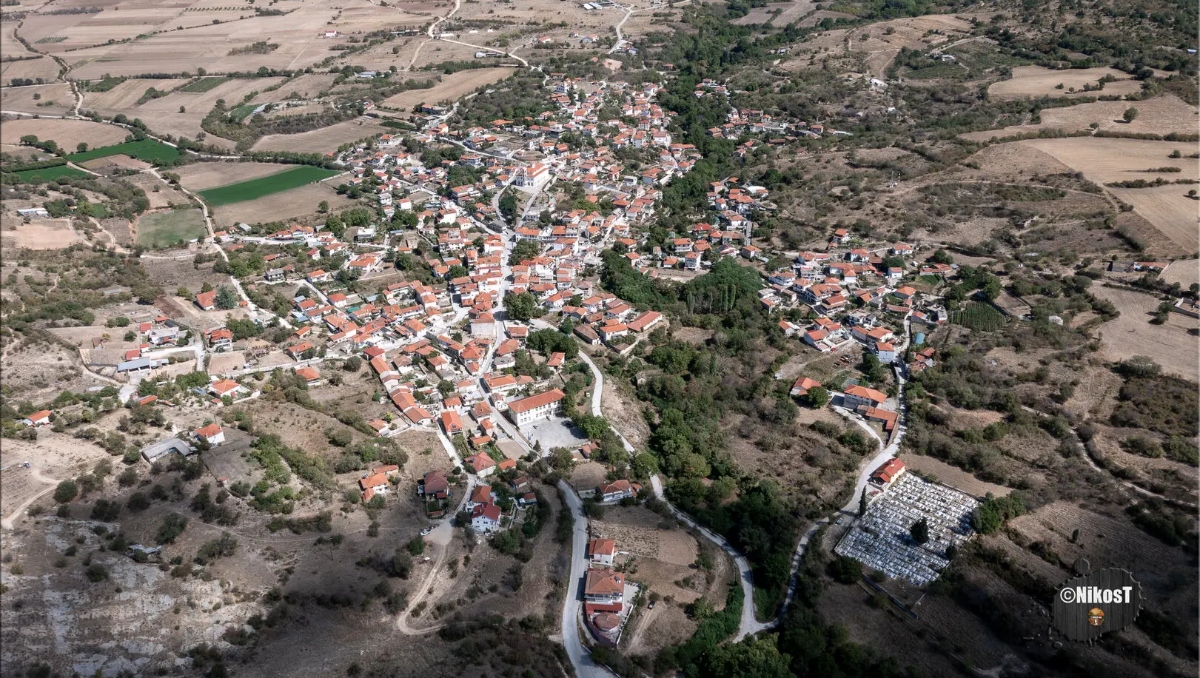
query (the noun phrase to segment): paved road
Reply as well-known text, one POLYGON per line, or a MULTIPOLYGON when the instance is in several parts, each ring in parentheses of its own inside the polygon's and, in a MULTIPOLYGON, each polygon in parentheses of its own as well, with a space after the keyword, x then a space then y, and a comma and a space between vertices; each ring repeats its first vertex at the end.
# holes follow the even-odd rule
POLYGON ((582 502, 565 480, 560 480, 558 486, 566 500, 566 506, 571 511, 574 518, 571 563, 568 589, 562 612, 561 627, 564 644, 578 678, 610 678, 615 675, 592 660, 589 653, 584 649, 580 636, 580 602, 579 591, 584 574, 586 562, 586 547, 588 536, 588 525, 582 510, 582 502))

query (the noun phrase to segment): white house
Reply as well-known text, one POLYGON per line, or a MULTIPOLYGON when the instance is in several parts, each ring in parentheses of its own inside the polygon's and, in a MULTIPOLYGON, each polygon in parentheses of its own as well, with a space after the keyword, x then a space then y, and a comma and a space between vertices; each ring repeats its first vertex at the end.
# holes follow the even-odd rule
POLYGON ((500 508, 494 504, 489 503, 476 506, 471 514, 471 526, 475 532, 483 534, 493 532, 500 528, 501 514, 500 508))
POLYGON ((615 541, 608 539, 594 539, 589 542, 588 549, 588 555, 591 562, 603 565, 612 566, 614 563, 614 557, 616 553, 615 541))
POLYGON ((554 389, 526 398, 508 403, 509 416, 518 427, 524 427, 536 421, 551 417, 561 409, 561 401, 565 396, 564 392, 558 389, 554 389))
POLYGON ((225 440, 224 432, 221 426, 215 422, 207 425, 194 431, 196 438, 204 441, 211 446, 216 446, 222 444, 225 440))

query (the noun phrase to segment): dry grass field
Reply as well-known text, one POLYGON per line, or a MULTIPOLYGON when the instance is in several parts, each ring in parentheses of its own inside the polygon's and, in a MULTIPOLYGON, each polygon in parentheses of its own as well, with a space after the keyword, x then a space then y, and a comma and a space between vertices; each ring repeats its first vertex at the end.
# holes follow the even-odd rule
POLYGON ((972 25, 964 19, 950 15, 931 15, 922 17, 898 19, 880 22, 853 29, 840 29, 823 32, 795 51, 804 56, 791 59, 781 66, 786 69, 801 70, 809 68, 809 57, 815 53, 818 64, 823 56, 839 56, 855 54, 865 57, 869 72, 874 77, 883 77, 887 68, 902 47, 925 51, 967 36, 972 25), (885 33, 889 29, 893 30, 892 34, 885 33), (939 33, 929 34, 936 29, 939 33))
POLYGON ((1155 325, 1148 323, 1160 301, 1156 297, 1139 292, 1093 285, 1092 293, 1113 303, 1121 313, 1119 317, 1100 326, 1103 354, 1110 360, 1123 360, 1138 355, 1145 355, 1155 360, 1166 372, 1190 379, 1195 379, 1200 369, 1196 348, 1196 338, 1188 333, 1200 327, 1200 321, 1177 313, 1170 313, 1165 324, 1155 325))
POLYGON ((314 213, 320 201, 328 201, 331 212, 357 204, 337 193, 329 182, 309 184, 299 188, 270 195, 251 201, 241 202, 216 208, 213 217, 218 229, 227 229, 238 222, 252 223, 267 222, 297 218, 314 213))
POLYGON ((0 89, 0 110, 42 115, 61 115, 70 112, 74 105, 74 96, 69 85, 64 83, 56 83, 46 85, 0 89), (41 98, 34 99, 35 94, 41 98))
POLYGON ((989 98, 1001 100, 1048 96, 1055 97, 1128 95, 1140 91, 1140 82, 1125 73, 1108 67, 1083 69, 1053 70, 1038 66, 1020 66, 1012 69, 1012 78, 994 83, 988 89, 989 98), (1082 92, 1085 84, 1095 85, 1107 74, 1118 80, 1107 83, 1100 92, 1082 92), (1063 89, 1055 89, 1058 84, 1063 84, 1063 89), (1071 87, 1075 89, 1075 93, 1070 92, 1071 87))
POLYGON ((255 143, 251 150, 258 151, 280 150, 315 153, 328 153, 334 151, 343 144, 360 140, 389 130, 373 118, 362 117, 357 119, 346 121, 308 132, 296 134, 281 134, 264 136, 255 143))
POLYGON ((15 230, 7 230, 0 232, 0 249, 7 250, 25 248, 35 250, 43 250, 62 249, 82 240, 78 234, 71 228, 69 219, 47 219, 34 221, 29 224, 18 225, 15 230))
POLYGON ((1200 119, 1197 108, 1170 94, 1164 94, 1148 100, 1130 103, 1125 101, 1100 101, 1079 104, 1067 107, 1043 109, 1040 113, 1040 123, 1006 127, 1001 129, 967 133, 960 136, 965 139, 983 142, 995 138, 1002 138, 1025 134, 1034 134, 1043 129, 1058 129, 1068 132, 1086 130, 1095 122, 1099 130, 1146 134, 1195 134, 1200 119), (1125 123, 1122 118, 1124 111, 1131 106, 1136 107, 1140 115, 1131 123, 1125 123))
POLYGON ((200 66, 213 74, 237 71, 254 71, 260 67, 292 69, 309 67, 328 56, 330 45, 346 42, 342 37, 327 40, 317 35, 330 27, 343 31, 388 28, 393 22, 394 11, 379 7, 364 11, 378 16, 372 25, 357 20, 345 27, 332 20, 339 13, 337 8, 312 0, 302 2, 285 16, 255 16, 251 8, 222 16, 207 12, 187 12, 185 8, 136 8, 122 5, 121 11, 87 15, 70 29, 71 39, 55 46, 86 47, 64 55, 73 67, 73 74, 81 78, 98 78, 107 73, 114 75, 134 75, 146 72, 150 63, 157 72, 193 72, 200 66), (259 41, 281 45, 270 53, 229 55, 232 50, 259 41), (164 31, 129 43, 105 44, 109 38, 121 38, 150 33, 155 29, 164 31), (224 20, 219 24, 211 24, 214 19, 224 20))
POLYGON ((96 111, 102 115, 111 116, 122 113, 130 117, 142 117, 139 112, 140 108, 137 102, 150 87, 158 91, 171 91, 187 83, 186 79, 139 79, 135 78, 121 82, 108 91, 100 92, 84 92, 84 108, 96 111))
POLYGON ((752 9, 747 15, 736 20, 732 23, 743 25, 760 24, 768 24, 782 27, 798 20, 813 10, 816 3, 811 0, 795 0, 785 5, 776 4, 752 9), (775 13, 776 10, 781 10, 777 17, 775 13))
POLYGON ((406 112, 411 111, 414 106, 424 103, 434 103, 444 101, 454 101, 480 87, 494 83, 509 77, 516 70, 511 68, 468 69, 441 78, 441 82, 431 89, 410 90, 391 97, 383 101, 381 105, 406 112))
POLYGON ((58 77, 59 69, 57 63, 47 56, 35 59, 4 62, 0 70, 0 82, 7 83, 15 79, 41 79, 47 82, 52 82, 58 77))
POLYGON ((116 126, 80 120, 46 119, 22 119, 4 120, 0 125, 0 136, 7 140, 14 141, 25 135, 35 135, 41 140, 53 140, 62 148, 74 151, 79 143, 87 143, 90 148, 94 148, 121 143, 128 135, 128 131, 116 126))
POLYGON ((1200 261, 1193 259, 1174 262, 1160 275, 1160 279, 1168 283, 1178 283, 1185 289, 1191 285, 1200 282, 1200 261))
POLYGON ((291 165, 250 162, 196 162, 177 169, 181 184, 190 191, 198 191, 263 177, 279 173, 295 167, 291 165))
POLYGON ((981 498, 991 493, 997 496, 1004 496, 1011 492, 1011 488, 979 480, 972 475, 955 466, 929 456, 905 454, 900 457, 910 471, 918 472, 934 479, 938 482, 965 492, 973 496, 981 498))
MULTIPOLYGON (((188 92, 177 90, 167 96, 151 100, 139 106, 130 105, 126 112, 128 117, 141 117, 157 133, 195 138, 201 131, 201 121, 215 105, 217 100, 222 99, 231 107, 240 104, 246 95, 280 83, 284 78, 231 79, 206 92, 188 92), (178 112, 182 106, 184 112, 178 112)), ((221 138, 208 135, 206 143, 221 142, 221 138)), ((232 149, 234 143, 226 141, 225 145, 232 149)), ((84 102, 91 106, 90 96, 84 102)), ((119 89, 129 83, 125 83, 114 90, 119 89)))
POLYGON ((143 189, 150 203, 150 208, 155 209, 189 202, 187 196, 177 189, 173 188, 168 184, 159 180, 148 174, 139 174, 125 178, 126 180, 143 189))
POLYGON ((0 53, 2 53, 7 57, 18 57, 33 56, 36 54, 28 49, 14 36, 19 23, 9 21, 0 26, 0 53))
MULTIPOLYGON (((1049 154, 1076 171, 1081 171, 1087 179, 1099 184, 1140 179, 1151 181, 1159 177, 1171 182, 1178 178, 1200 178, 1200 161, 1194 158, 1168 158, 1168 154, 1184 145, 1179 143, 1128 139, 1075 137, 1059 139, 1041 139, 1018 142, 1022 146, 1030 146, 1049 154), (1182 168, 1182 173, 1156 173, 1147 170, 1169 166, 1182 168)), ((1200 239, 1197 234, 1196 202, 1186 197, 1188 186, 1172 185, 1151 189, 1108 189, 1120 199, 1133 205, 1136 211, 1186 252, 1191 253, 1200 249, 1200 239)))

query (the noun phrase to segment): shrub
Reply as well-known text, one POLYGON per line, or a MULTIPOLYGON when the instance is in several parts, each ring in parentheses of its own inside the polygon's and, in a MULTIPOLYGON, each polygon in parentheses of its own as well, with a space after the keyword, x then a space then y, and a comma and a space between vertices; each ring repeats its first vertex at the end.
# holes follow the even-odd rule
POLYGON ((75 482, 68 480, 59 483, 54 492, 54 500, 60 504, 64 504, 71 501, 78 495, 79 489, 75 482))

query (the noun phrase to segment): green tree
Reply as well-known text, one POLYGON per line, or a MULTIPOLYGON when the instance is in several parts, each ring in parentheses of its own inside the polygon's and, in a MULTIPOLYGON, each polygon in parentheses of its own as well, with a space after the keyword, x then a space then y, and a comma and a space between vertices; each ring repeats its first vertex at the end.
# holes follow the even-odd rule
POLYGON ((514 320, 523 321, 527 321, 535 317, 541 316, 543 312, 536 299, 531 293, 524 292, 519 294, 506 294, 504 298, 504 304, 509 318, 514 320))
POLYGON ((1138 117, 1139 113, 1138 109, 1135 107, 1130 107, 1124 111, 1123 118, 1126 123, 1131 123, 1138 117))
POLYGON ((224 310, 230 310, 236 308, 239 302, 237 295, 230 286, 222 286, 218 289, 215 301, 217 308, 224 310))
POLYGON ((520 264, 522 262, 536 258, 540 254, 541 250, 540 246, 536 241, 528 239, 523 239, 514 246, 510 258, 510 265, 520 264))
POLYGON ((831 397, 827 389, 817 386, 809 389, 806 395, 806 400, 809 406, 815 409, 820 409, 830 402, 831 397))
POLYGON ((925 544, 929 539, 929 526, 926 518, 921 518, 910 527, 910 534, 916 543, 921 544, 925 544))
POLYGON ((862 567, 860 562, 850 557, 842 556, 830 562, 829 569, 830 575, 837 581, 843 584, 854 584, 860 580, 862 575, 862 567))
POLYGON ((867 497, 867 491, 865 487, 860 495, 858 511, 858 516, 861 517, 865 515, 868 506, 867 497))
POLYGON ((791 657, 780 652, 774 640, 770 637, 759 639, 746 639, 739 643, 716 646, 701 659, 699 676, 703 678, 725 678, 731 676, 742 678, 786 678, 793 675, 790 670, 791 657))
POLYGON ((88 144, 85 142, 80 142, 77 146, 77 152, 82 153, 87 152, 88 148, 88 144))
POLYGON ((54 492, 54 498, 57 503, 64 504, 74 499, 78 494, 78 487, 76 483, 70 480, 66 480, 59 483, 54 492))

